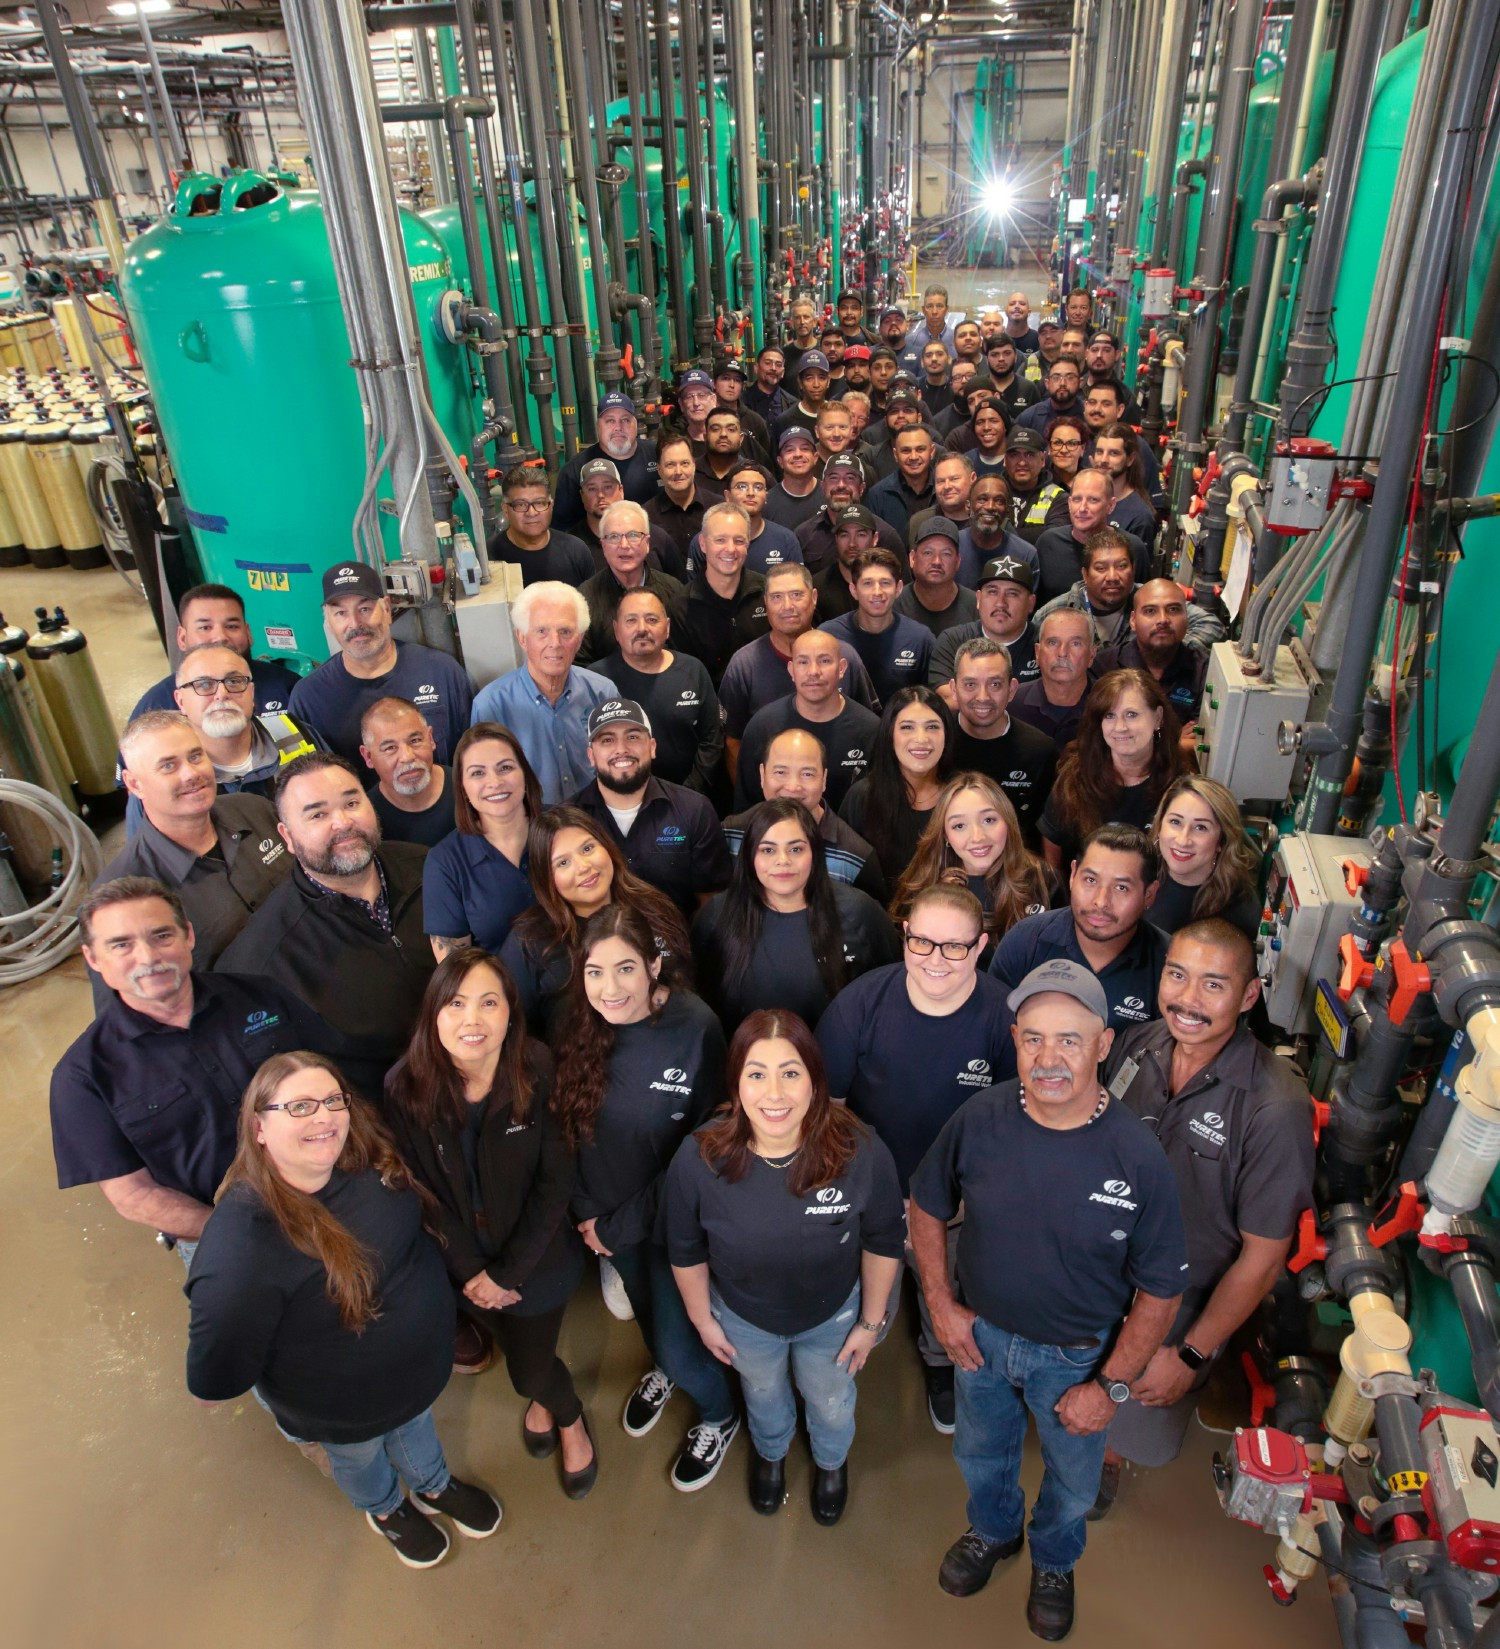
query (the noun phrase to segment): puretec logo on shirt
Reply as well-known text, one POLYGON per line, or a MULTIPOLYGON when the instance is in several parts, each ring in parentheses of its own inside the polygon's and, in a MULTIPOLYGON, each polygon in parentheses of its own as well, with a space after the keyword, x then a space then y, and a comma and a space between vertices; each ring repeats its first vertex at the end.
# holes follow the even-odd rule
POLYGON ((966 1067, 957 1073, 955 1079, 956 1083, 963 1086, 975 1088, 982 1088, 990 1086, 993 1080, 989 1061, 981 1058, 977 1058, 967 1062, 966 1067))
POLYGON ((687 1084, 687 1072, 679 1068, 668 1068, 663 1072, 661 1080, 652 1080, 648 1089, 690 1096, 692 1091, 691 1085, 687 1084))
POLYGON ((826 1215, 847 1213, 851 1205, 845 1200, 843 1191, 836 1185, 820 1188, 815 1194, 815 1201, 804 1208, 804 1215, 826 1215))
POLYGON ((1104 1182, 1103 1190, 1091 1193, 1088 1200, 1133 1212, 1138 1210, 1138 1203, 1129 1199, 1132 1188, 1129 1182, 1121 1179, 1109 1179, 1104 1182))
POLYGON ((418 689, 412 700, 413 704, 435 704, 439 702, 439 696, 436 686, 432 684, 422 684, 418 689))
POLYGON ((281 1024, 281 1016, 266 1010, 257 1010, 247 1015, 244 1034, 248 1038, 274 1029, 281 1024))
POLYGON ((1116 1018, 1133 1020, 1145 1022, 1149 1017, 1144 1000, 1136 996, 1125 996, 1115 1008, 1116 1018))
POLYGON ((1216 1112, 1208 1111, 1189 1120, 1188 1126, 1190 1132, 1218 1147, 1222 1147, 1226 1141, 1226 1135, 1224 1131, 1224 1119, 1216 1112))

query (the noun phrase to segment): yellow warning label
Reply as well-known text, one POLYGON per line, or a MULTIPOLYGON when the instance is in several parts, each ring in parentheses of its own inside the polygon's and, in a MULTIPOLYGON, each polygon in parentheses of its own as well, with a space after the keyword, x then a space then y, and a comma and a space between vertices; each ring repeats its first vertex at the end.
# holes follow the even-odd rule
POLYGON ((1428 1481, 1428 1473, 1418 1470, 1393 1472, 1387 1481, 1392 1492, 1402 1494, 1419 1493, 1428 1481))
POLYGON ((288 573, 282 572, 249 570, 247 574, 250 590, 260 592, 288 592, 290 587, 288 573))

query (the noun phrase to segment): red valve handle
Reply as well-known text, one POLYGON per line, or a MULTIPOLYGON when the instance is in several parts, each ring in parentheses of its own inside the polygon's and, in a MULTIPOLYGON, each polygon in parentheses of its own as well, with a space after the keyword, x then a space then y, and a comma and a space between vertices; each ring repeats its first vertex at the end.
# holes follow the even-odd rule
POLYGON ((1350 859, 1346 859, 1341 862, 1346 890, 1351 896, 1357 896, 1360 890, 1369 882, 1369 866, 1350 859))
POLYGON ((1262 1571, 1272 1595, 1273 1601, 1283 1607, 1290 1607, 1296 1600, 1296 1594, 1284 1585, 1273 1567, 1269 1564, 1264 1566, 1262 1571))
POLYGON ((1379 1225, 1372 1223, 1367 1230, 1369 1239, 1376 1247, 1383 1246, 1399 1236, 1420 1229, 1424 1214, 1423 1206, 1418 1196, 1415 1182, 1406 1182, 1401 1187, 1396 1210, 1388 1220, 1379 1225))
POLYGON ((1354 934, 1344 934, 1339 940, 1339 952, 1341 960, 1341 969, 1337 990, 1340 1000, 1347 1002, 1356 989, 1367 987, 1374 977, 1374 964, 1360 954, 1354 934))
POLYGON ((1251 1394, 1251 1427, 1258 1428, 1262 1426, 1266 1417, 1275 1406, 1275 1390, 1264 1378, 1250 1352, 1241 1352, 1241 1363, 1251 1394))
POLYGON ((1404 941, 1397 940, 1390 946, 1390 961, 1395 980, 1388 1007, 1388 1013, 1393 1024, 1401 1025, 1418 1001, 1432 989, 1432 977, 1427 965, 1412 959, 1404 941))
POLYGON ((1296 1248, 1288 1261, 1288 1268, 1295 1275, 1315 1261, 1322 1261, 1327 1255, 1327 1240, 1318 1234, 1315 1212, 1311 1208, 1303 1210, 1298 1223, 1296 1248))

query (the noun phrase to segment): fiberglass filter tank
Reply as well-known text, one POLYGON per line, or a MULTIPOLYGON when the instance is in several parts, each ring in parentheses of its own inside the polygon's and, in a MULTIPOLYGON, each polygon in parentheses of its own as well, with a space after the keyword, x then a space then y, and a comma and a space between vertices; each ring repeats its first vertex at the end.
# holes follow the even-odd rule
MULTIPOLYGON (((305 670, 328 656, 321 611, 321 572, 353 551, 352 522, 365 482, 364 418, 319 195, 248 171, 226 181, 200 173, 184 178, 168 215, 128 246, 120 283, 123 302, 153 392, 160 429, 181 489, 205 577, 241 592, 260 652, 305 670)), ((434 410, 456 452, 467 455, 476 427, 476 393, 465 351, 444 341, 436 325, 437 302, 454 284, 447 247, 419 218, 401 211, 408 266, 434 410)), ((386 517, 386 555, 398 556, 394 518, 386 517)))

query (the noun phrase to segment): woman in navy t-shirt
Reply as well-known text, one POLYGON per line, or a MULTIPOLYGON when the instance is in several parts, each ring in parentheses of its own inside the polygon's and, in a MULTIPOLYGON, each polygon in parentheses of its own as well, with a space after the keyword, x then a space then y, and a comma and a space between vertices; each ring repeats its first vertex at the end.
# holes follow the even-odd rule
POLYGON ((755 1510, 770 1516, 785 1496, 785 1460, 796 1426, 796 1396, 803 1397, 814 1464, 812 1515, 825 1526, 838 1522, 848 1498, 847 1458, 855 1431, 855 1377, 886 1331, 890 1297, 901 1267, 905 1233, 903 1199, 890 1151, 847 1110, 832 1103, 818 1045, 801 1019, 784 1012, 760 1009, 735 1034, 728 1059, 730 1114, 680 1146, 668 1172, 665 1202, 668 1251, 687 1311, 709 1352, 739 1372, 755 1451, 750 1491, 755 1510))

